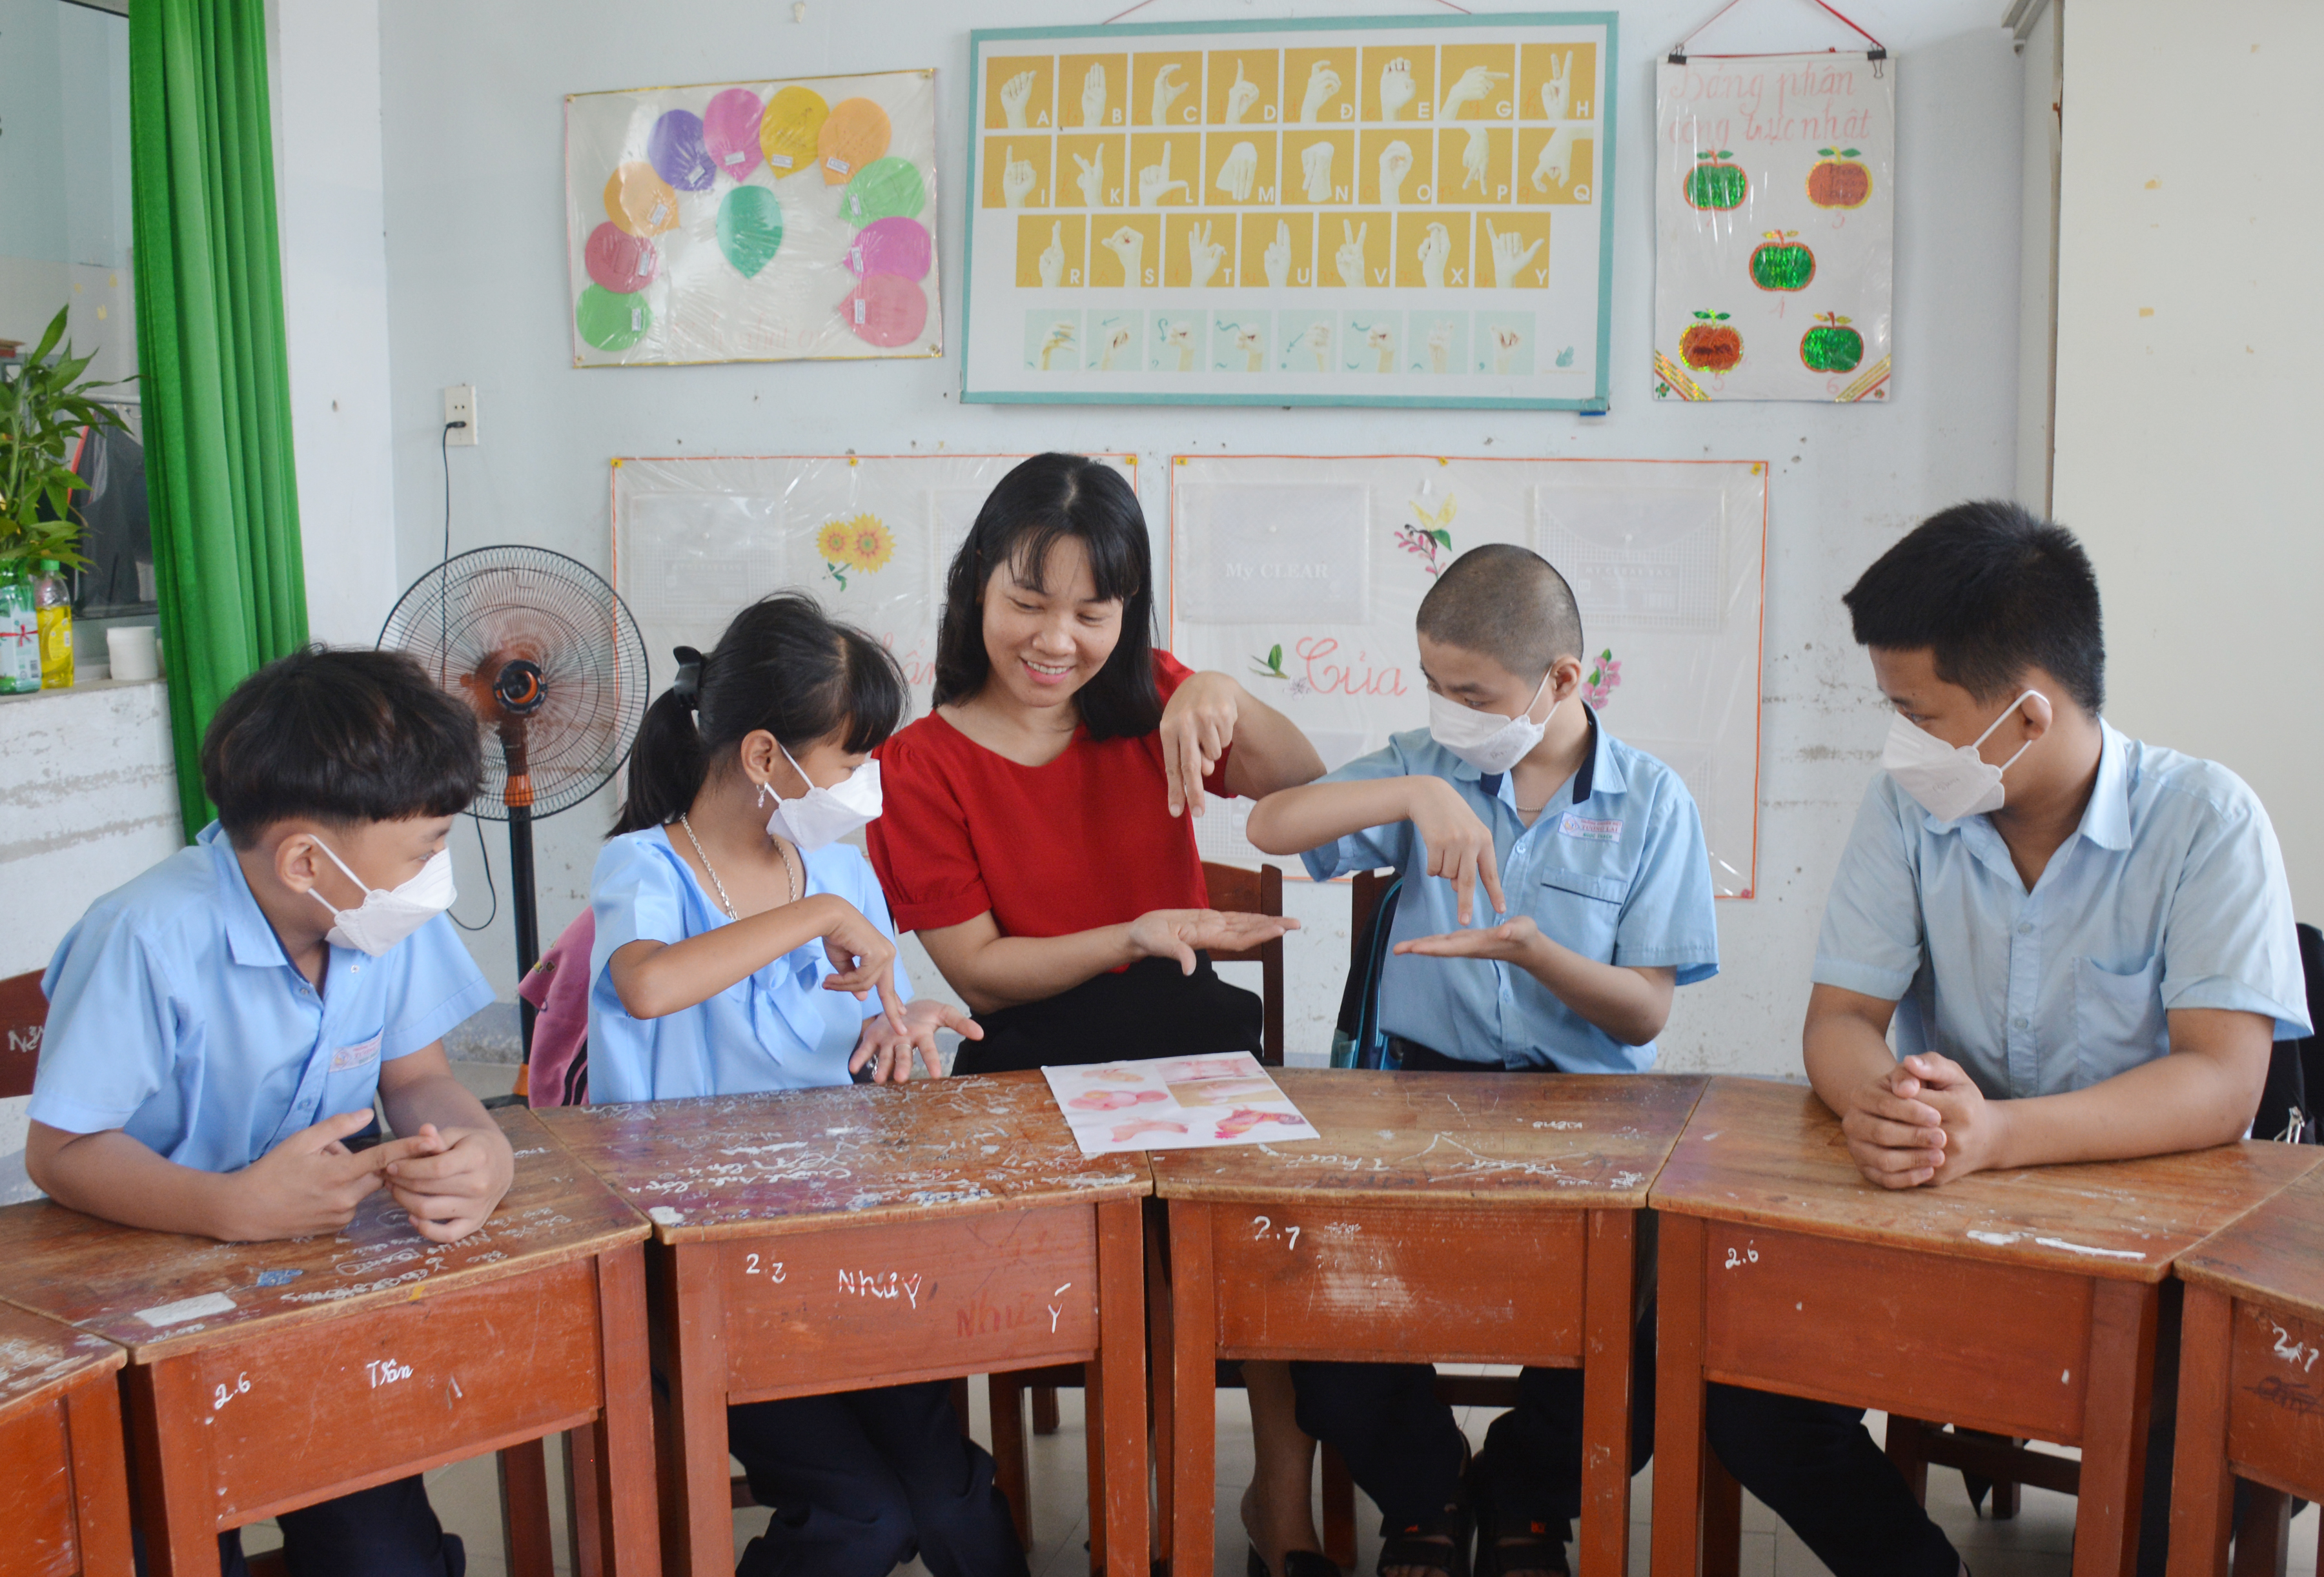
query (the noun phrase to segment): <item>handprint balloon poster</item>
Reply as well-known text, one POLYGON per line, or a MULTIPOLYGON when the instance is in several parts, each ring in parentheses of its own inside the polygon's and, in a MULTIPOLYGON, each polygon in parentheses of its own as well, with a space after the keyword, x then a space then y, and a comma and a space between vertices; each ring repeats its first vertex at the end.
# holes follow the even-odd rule
POLYGON ((1880 55, 1830 53, 1666 60, 1657 70, 1657 245, 1653 391, 1658 400, 1733 400, 1886 401, 1890 392, 1895 62, 1880 55))
POLYGON ((579 94, 567 97, 568 234, 575 366, 935 355, 942 353, 937 261, 934 70, 579 94))
POLYGON ((980 31, 972 34, 972 187, 963 399, 969 401, 1607 408, 1616 30, 1611 13, 1165 23, 980 31))

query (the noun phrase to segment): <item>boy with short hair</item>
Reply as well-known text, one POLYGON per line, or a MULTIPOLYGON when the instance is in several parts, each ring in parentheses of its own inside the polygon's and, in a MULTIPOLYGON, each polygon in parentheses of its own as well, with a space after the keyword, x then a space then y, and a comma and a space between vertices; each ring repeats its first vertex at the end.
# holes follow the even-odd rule
MULTIPOLYGON (((32 1101, 26 1163, 32 1179, 60 1204, 126 1225, 242 1241, 337 1231, 383 1185, 424 1238, 450 1242, 477 1228, 506 1192, 513 1173, 508 1141, 448 1069, 440 1037, 493 1000, 492 991, 443 915, 454 895, 446 834, 476 793, 482 767, 475 715, 401 654, 309 648, 267 665, 228 696, 208 727, 200 754, 204 786, 220 816, 191 845, 94 903, 60 945, 42 982, 50 1006, 32 1101), (375 1090, 400 1139, 359 1151, 346 1143, 370 1125, 375 1090)), ((392 1577, 459 1577, 466 1562, 459 1539, 442 1534, 417 1476, 281 1516, 290 1569, 392 1577)), ((227 1577, 244 1570, 237 1532, 218 1541, 227 1577)))
MULTIPOLYGON (((1651 1068, 1675 988, 1717 973, 1717 937, 1709 862, 1695 803, 1669 767, 1613 738, 1584 700, 1582 622, 1568 584, 1546 560, 1521 547, 1495 544, 1472 549, 1444 570, 1422 603, 1416 627, 1432 723, 1311 784, 1272 794, 1251 811, 1247 835, 1268 853, 1300 853, 1314 878, 1390 865, 1405 877, 1380 987, 1379 1019, 1406 1069, 1629 1073, 1651 1068), (1480 889, 1494 915, 1471 927, 1480 889)), ((1496 1421, 1463 1489, 1464 1442, 1425 1365, 1295 1363, 1302 1428, 1338 1447, 1384 1514, 1383 1574, 1468 1572, 1469 1511, 1474 1501, 1480 1573, 1563 1572, 1565 1526, 1580 1512, 1582 1375, 1575 1370, 1526 1370, 1518 1407, 1496 1421)), ((1638 1344, 1638 1460, 1651 1420, 1651 1323, 1638 1344)))
MULTIPOLYGON (((1889 1188, 1937 1185, 1982 1169, 2148 1156, 2235 1141, 2256 1111, 2273 1040, 2309 1033, 2305 991, 2282 859, 2266 814, 2248 787, 2225 767, 2125 737, 2102 720, 2104 653, 2098 583, 2072 534, 2006 502, 1961 504, 1932 517, 1877 559, 1843 599, 1896 718, 1831 889, 1803 1031, 1804 1066, 1868 1180, 1889 1188)), ((1967 1569, 1860 1425, 1860 1409, 1715 1387, 1707 1411, 1719 1455, 1840 1577, 1950 1577, 1967 1569)), ((2164 1558, 2177 1301, 2165 1292, 2138 1571, 2159 1577, 2164 1558)))

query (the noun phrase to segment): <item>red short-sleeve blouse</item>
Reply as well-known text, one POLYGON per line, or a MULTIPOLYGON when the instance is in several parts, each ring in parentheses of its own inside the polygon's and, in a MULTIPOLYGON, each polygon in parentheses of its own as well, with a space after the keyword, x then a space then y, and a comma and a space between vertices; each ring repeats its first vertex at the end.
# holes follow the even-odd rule
MULTIPOLYGON (((990 751, 934 713, 906 726, 880 748, 884 813, 868 827, 868 851, 899 930, 937 929, 966 922, 989 910, 1004 936, 1054 936, 1126 922, 1151 909, 1207 907, 1207 894, 1190 817, 1170 816, 1159 733, 1096 742, 1079 729, 1064 752, 1045 766, 1027 767, 990 751)), ((1192 671, 1160 650, 1154 653, 1157 683, 1165 703, 1192 671)), ((1207 793, 1223 796, 1226 755, 1204 780, 1207 793)))

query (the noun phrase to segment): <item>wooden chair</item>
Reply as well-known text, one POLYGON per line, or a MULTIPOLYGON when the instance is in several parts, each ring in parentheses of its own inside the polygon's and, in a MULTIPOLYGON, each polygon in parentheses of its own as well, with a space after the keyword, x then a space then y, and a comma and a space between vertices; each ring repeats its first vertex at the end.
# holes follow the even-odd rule
MULTIPOLYGON (((997 1480, 1011 1506, 1020 1539, 1029 1543, 1029 1481, 1025 1446, 1025 1403, 1029 1397, 1032 1434, 1052 1435, 1059 1426, 1057 1390, 1084 1384, 1081 1365, 1060 1365, 987 1377, 997 1480)), ((1202 869, 1213 909, 1279 917, 1282 913, 1282 869, 1268 863, 1255 870, 1204 861, 1202 869)), ((1285 1045, 1284 945, 1279 937, 1249 949, 1210 952, 1213 964, 1257 963, 1261 965, 1262 1024, 1260 1062, 1268 1066, 1282 1066, 1285 1045)), ((1150 1304, 1164 1286, 1158 1263, 1148 1263, 1149 1328, 1156 1314, 1150 1304)), ((1167 1559, 1167 1520, 1157 1520, 1157 1536, 1165 1541, 1158 1553, 1167 1559)), ((1157 1258, 1156 1231, 1148 1231, 1148 1261, 1157 1258)), ((1158 1294, 1167 1307, 1167 1292, 1158 1294)))
POLYGON ((32 1093, 40 1041, 45 1019, 47 1002, 40 989, 42 972, 35 971, 0 980, 0 1098, 28 1096, 32 1093))

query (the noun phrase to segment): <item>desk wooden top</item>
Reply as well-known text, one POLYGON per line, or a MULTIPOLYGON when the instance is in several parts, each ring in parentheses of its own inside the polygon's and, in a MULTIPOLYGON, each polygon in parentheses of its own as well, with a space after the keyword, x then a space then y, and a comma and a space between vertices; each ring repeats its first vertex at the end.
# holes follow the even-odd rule
POLYGON ((644 1238, 648 1224, 549 1139, 536 1115, 520 1107, 493 1111, 517 1156, 512 1186, 486 1224, 455 1244, 436 1243, 419 1235, 383 1187, 365 1199, 350 1225, 330 1237, 233 1244, 117 1226, 44 1201, 0 1208, 0 1299, 118 1342, 141 1364, 357 1308, 406 1301, 518 1274, 644 1238))
POLYGON ((900 1217, 991 1211, 1148 1194, 1152 1185, 1143 1155, 1083 1156, 1039 1072, 999 1074, 549 1110, 540 1112, 558 1140, 652 1221, 659 1240, 673 1243, 862 1224, 900 1217))
MULTIPOLYGON (((2216 1288, 2232 1296, 2324 1322, 2324 1167, 2318 1167, 2181 1258, 2174 1268, 2182 1280, 2216 1288)), ((2322 1156, 2314 1147, 2300 1147, 2322 1156)))
POLYGON ((123 1367, 128 1356, 120 1346, 21 1310, 0 1306, 0 1416, 45 1401, 59 1391, 97 1375, 107 1374, 123 1367))
POLYGON ((1432 1073, 1273 1069, 1273 1076, 1321 1136, 1318 1139, 1152 1153, 1157 1193, 1171 1198, 1452 1202, 1574 1208, 1641 1207, 1707 1081, 1692 1075, 1564 1075, 1526 1073, 1432 1073))
POLYGON ((1980 1173, 1941 1187, 1890 1191, 1865 1181, 1848 1155, 1838 1120, 1811 1089, 1771 1081, 1713 1078, 1650 1194, 1655 1210, 1919 1250, 2141 1282, 2162 1280, 2175 1259, 2324 1161, 2324 1149, 2253 1141, 2148 1158, 1980 1173))

